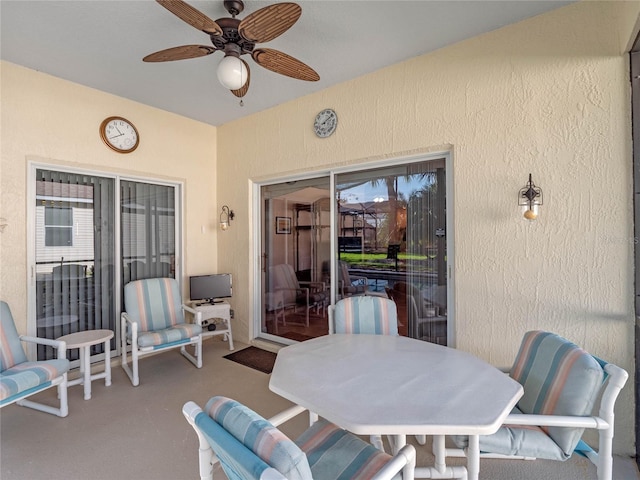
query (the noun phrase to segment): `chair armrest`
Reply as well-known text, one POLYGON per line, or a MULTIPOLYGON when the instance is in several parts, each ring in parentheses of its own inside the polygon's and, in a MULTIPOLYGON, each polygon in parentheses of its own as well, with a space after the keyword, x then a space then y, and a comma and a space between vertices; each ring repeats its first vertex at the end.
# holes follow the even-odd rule
POLYGON ((188 306, 184 303, 182 306, 183 311, 186 311, 192 314, 196 324, 202 326, 202 312, 198 311, 193 308, 188 306))
POLYGON ((44 338, 21 335, 20 340, 28 343, 32 343, 50 346, 57 349, 58 359, 62 359, 66 358, 66 342, 64 341, 49 339, 44 338))
POLYGON ((295 405, 275 415, 268 420, 273 426, 278 426, 285 422, 306 411, 307 409, 299 405, 295 405))
POLYGON ((134 339, 137 345, 138 326, 137 322, 134 322, 126 312, 121 312, 121 321, 122 335, 126 336, 126 329, 127 323, 131 331, 132 340, 132 344, 134 339))
POLYGON ((302 281, 301 281, 297 282, 301 285, 305 285, 309 287, 306 288, 320 289, 318 290, 323 291, 326 289, 326 284, 323 282, 302 281))
POLYGON ((609 428, 609 423, 599 417, 593 416, 573 416, 551 415, 519 414, 508 414, 503 424, 506 425, 532 426, 566 427, 573 428, 588 428, 601 430, 609 428))
POLYGON ((404 445, 398 452, 389 462, 372 477, 372 480, 390 480, 396 477, 397 474, 404 469, 404 467, 409 466, 411 471, 413 472, 415 468, 416 458, 416 451, 414 445, 404 445))

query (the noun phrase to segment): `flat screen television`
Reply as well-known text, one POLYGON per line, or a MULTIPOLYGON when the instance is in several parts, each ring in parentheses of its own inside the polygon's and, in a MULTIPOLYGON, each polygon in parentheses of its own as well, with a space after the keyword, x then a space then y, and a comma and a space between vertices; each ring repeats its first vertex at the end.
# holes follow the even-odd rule
POLYGON ((205 303, 218 303, 223 301, 219 299, 227 298, 232 296, 232 275, 228 273, 223 274, 215 274, 195 276, 190 276, 189 280, 190 288, 190 299, 193 301, 199 301, 205 303))

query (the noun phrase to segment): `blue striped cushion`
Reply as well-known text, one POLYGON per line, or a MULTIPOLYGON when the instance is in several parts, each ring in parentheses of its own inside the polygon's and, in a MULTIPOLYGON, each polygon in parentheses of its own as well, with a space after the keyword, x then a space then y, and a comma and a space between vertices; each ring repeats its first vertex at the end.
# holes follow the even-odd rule
POLYGON ((125 310, 131 319, 137 323, 141 332, 159 330, 171 327, 177 324, 185 323, 182 308, 182 303, 177 281, 172 278, 154 278, 134 281, 125 285, 124 292, 125 310))
POLYGON ((32 362, 24 362, 4 371, 0 375, 0 405, 11 402, 13 397, 36 387, 49 385, 52 380, 62 375, 69 370, 69 361, 66 359, 57 359, 53 360, 32 362))
MULTIPOLYGON (((540 331, 526 332, 510 375, 524 387, 524 394, 517 406, 523 413, 553 415, 574 415, 581 416, 591 414, 604 379, 604 372, 599 363, 588 353, 574 344, 556 334, 540 331)), ((570 456, 581 437, 583 429, 574 429, 554 427, 549 427, 544 429, 564 452, 570 456)))
POLYGON ((345 298, 336 303, 334 313, 336 333, 371 334, 379 334, 398 335, 396 304, 391 300, 386 298, 374 296, 356 296, 345 298))
POLYGON ((139 334, 138 339, 138 347, 163 346, 170 343, 179 343, 182 341, 187 342, 192 337, 198 335, 202 332, 202 326, 195 324, 183 324, 165 329, 139 334))
POLYGON ((18 364, 28 361, 22 347, 9 306, 6 302, 0 301, 0 373, 18 364))
POLYGON ((377 449, 368 443, 325 420, 321 419, 300 436, 296 442, 306 454, 311 470, 314 479, 357 480, 369 479, 387 463, 391 460, 391 456, 377 449))
POLYGON ((266 463, 277 470, 289 480, 308 480, 312 478, 307 460, 303 452, 287 437, 270 423, 247 407, 235 401, 225 397, 218 396, 210 399, 203 410, 214 420, 266 463))
POLYGON ((220 425, 205 413, 201 412, 196 416, 195 421, 196 425, 206 438, 216 456, 220 462, 221 466, 229 480, 259 480, 264 471, 270 468, 266 463, 247 448, 243 444, 220 425))

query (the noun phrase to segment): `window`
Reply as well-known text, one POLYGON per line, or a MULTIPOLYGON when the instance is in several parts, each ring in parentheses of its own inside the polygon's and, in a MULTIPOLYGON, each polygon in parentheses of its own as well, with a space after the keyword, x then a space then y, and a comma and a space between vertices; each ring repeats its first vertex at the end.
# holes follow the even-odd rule
POLYGON ((69 207, 51 207, 45 207, 45 246, 50 247, 73 246, 73 210, 69 207))

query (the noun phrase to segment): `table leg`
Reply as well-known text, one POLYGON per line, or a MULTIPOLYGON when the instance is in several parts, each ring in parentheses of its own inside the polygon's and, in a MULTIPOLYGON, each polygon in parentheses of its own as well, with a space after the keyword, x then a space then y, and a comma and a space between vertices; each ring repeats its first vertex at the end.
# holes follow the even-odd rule
POLYGON ((111 386, 111 379, 110 344, 110 339, 106 339, 104 343, 105 365, 105 386, 111 386))
POLYGON ((434 464, 435 467, 438 472, 442 473, 446 470, 445 447, 445 435, 435 435, 432 439, 432 451, 435 457, 434 464))
POLYGON ((467 455, 467 462, 468 480, 478 480, 479 474, 480 451, 479 446, 479 435, 470 435, 469 439, 467 455))
POLYGON ((90 356, 90 346, 84 346, 80 347, 81 353, 81 362, 83 373, 84 397, 85 400, 89 400, 91 397, 91 379, 90 356))

